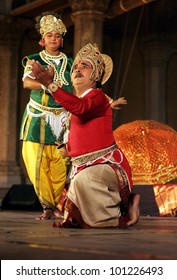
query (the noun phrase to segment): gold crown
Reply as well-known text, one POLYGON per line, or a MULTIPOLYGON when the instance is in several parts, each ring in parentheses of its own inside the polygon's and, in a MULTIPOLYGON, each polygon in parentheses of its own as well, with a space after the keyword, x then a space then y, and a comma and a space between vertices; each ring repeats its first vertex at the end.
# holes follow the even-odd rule
POLYGON ((64 35, 67 31, 65 24, 63 23, 61 19, 58 18, 53 15, 45 15, 40 19, 39 26, 39 31, 42 37, 43 36, 49 32, 55 31, 61 35, 64 35))
POLYGON ((90 62, 92 64, 93 70, 91 74, 91 80, 96 81, 100 81, 102 85, 103 84, 109 79, 112 73, 113 67, 113 63, 111 57, 105 54, 101 54, 96 44, 91 44, 89 43, 81 49, 77 54, 74 60, 74 62, 77 60, 86 60, 90 62))

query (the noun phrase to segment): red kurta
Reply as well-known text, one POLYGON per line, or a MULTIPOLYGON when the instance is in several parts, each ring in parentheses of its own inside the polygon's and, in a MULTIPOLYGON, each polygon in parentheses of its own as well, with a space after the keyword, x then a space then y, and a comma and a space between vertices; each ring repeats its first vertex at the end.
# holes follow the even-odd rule
POLYGON ((79 156, 88 153, 105 148, 114 144, 115 142, 112 131, 112 110, 109 104, 109 102, 102 90, 98 89, 92 90, 88 93, 82 98, 78 98, 70 94, 68 94, 61 89, 55 93, 54 92, 53 96, 66 110, 72 113, 70 130, 68 142, 68 151, 70 156, 73 157, 79 156))

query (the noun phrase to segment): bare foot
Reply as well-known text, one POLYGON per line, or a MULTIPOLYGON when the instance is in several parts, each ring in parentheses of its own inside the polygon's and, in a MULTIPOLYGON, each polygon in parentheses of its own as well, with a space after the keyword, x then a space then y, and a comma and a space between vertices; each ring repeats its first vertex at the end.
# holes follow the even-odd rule
POLYGON ((36 216, 36 220, 43 220, 54 219, 55 217, 53 210, 44 210, 43 214, 37 217, 36 216))
POLYGON ((139 202, 140 204, 140 194, 134 193, 135 194, 131 194, 131 199, 130 206, 128 210, 128 212, 130 219, 127 223, 127 226, 131 226, 137 223, 139 219, 140 211, 139 202))
POLYGON ((57 209, 53 212, 55 217, 56 218, 63 218, 63 213, 58 209, 57 209))

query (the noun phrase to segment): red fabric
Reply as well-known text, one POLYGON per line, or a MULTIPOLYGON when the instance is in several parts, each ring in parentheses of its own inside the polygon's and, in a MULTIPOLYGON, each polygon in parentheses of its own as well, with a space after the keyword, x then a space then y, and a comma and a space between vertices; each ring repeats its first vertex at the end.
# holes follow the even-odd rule
MULTIPOLYGON (((129 181, 129 186, 132 190, 133 187, 132 176, 131 168, 127 159, 121 150, 123 156, 123 160, 120 165, 121 165, 121 166, 126 173, 129 181)), ((117 149, 114 153, 114 155, 113 155, 115 160, 118 162, 120 162, 120 154, 117 149)))
POLYGON ((74 95, 68 94, 63 90, 59 89, 53 96, 66 110, 72 113, 71 120, 71 124, 68 145, 68 149, 69 155, 73 157, 78 156, 110 146, 115 143, 114 137, 112 131, 112 110, 109 104, 109 102, 102 90, 98 89, 92 90, 82 98, 78 98, 74 95))

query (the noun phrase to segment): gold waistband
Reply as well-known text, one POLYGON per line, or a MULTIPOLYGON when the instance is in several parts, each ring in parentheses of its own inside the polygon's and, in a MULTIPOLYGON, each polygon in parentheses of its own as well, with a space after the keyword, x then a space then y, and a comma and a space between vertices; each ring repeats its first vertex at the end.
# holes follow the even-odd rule
POLYGON ((84 164, 88 164, 87 163, 95 160, 102 157, 111 152, 117 149, 117 145, 115 144, 111 146, 110 146, 107 148, 90 153, 77 157, 72 157, 71 160, 74 165, 80 166, 84 164))
POLYGON ((44 112, 51 113, 55 115, 59 115, 65 111, 65 109, 63 107, 59 108, 48 107, 40 104, 36 102, 31 98, 30 99, 29 105, 38 110, 42 112, 44 112))

